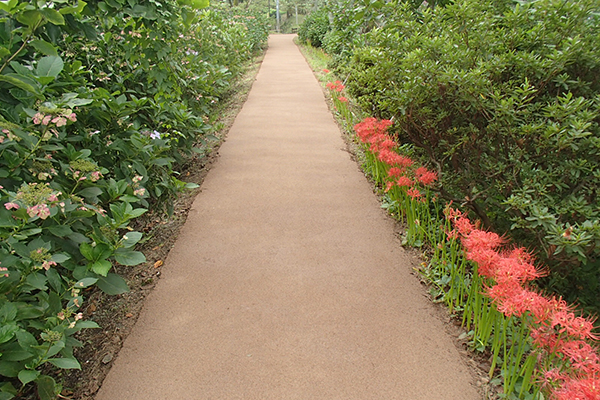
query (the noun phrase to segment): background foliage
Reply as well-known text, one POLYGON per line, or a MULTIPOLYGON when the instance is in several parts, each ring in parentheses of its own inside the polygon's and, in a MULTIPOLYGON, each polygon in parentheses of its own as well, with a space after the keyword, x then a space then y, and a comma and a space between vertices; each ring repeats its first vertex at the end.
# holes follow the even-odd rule
POLYGON ((187 185, 177 179, 178 171, 193 153, 204 153, 203 144, 211 132, 214 105, 227 95, 229 84, 242 69, 242 65, 264 47, 268 33, 265 16, 248 11, 213 7, 201 10, 202 2, 146 1, 128 0, 43 2, 12 0, 0 2, 0 318, 0 399, 9 399, 22 393, 30 382, 35 382, 40 399, 55 399, 61 388, 47 372, 54 367, 66 369, 81 367, 73 355, 73 348, 82 344, 73 335, 81 329, 98 327, 79 312, 86 288, 95 285, 110 295, 128 291, 127 284, 114 270, 145 262, 145 256, 133 248, 143 235, 129 227, 130 222, 150 209, 171 211, 174 196, 187 185))
POLYGON ((600 171, 600 83, 597 71, 600 66, 600 44, 597 39, 600 30, 599 5, 592 0, 484 1, 462 0, 449 4, 422 4, 394 1, 387 3, 369 0, 362 2, 333 2, 325 8, 335 22, 322 37, 323 47, 335 56, 331 66, 345 81, 348 90, 367 113, 394 121, 393 132, 402 142, 411 144, 424 160, 438 170, 442 179, 437 190, 442 197, 469 210, 487 226, 506 234, 532 250, 552 271, 542 284, 595 313, 600 307, 599 289, 600 269, 600 171))

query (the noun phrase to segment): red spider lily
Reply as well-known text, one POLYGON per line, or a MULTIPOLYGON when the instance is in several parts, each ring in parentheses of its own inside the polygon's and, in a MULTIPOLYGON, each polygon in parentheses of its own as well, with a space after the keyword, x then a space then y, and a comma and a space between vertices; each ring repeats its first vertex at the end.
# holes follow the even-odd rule
POLYGON ((343 103, 347 103, 348 101, 349 100, 345 97, 343 96, 339 96, 341 97, 338 97, 338 100, 343 103))
POLYGON ((336 92, 341 92, 345 87, 342 83, 341 81, 337 80, 338 81, 327 83, 326 86, 328 89, 338 91, 336 92))
POLYGON ((513 257, 509 255, 509 256, 502 257, 498 260, 498 264, 495 273, 494 279, 499 283, 507 281, 515 281, 520 284, 537 279, 544 275, 543 273, 536 268, 533 264, 524 261, 518 258, 513 257))
POLYGON ((508 317, 519 316, 528 313, 533 317, 533 323, 530 327, 530 335, 536 348, 563 360, 566 371, 557 368, 544 372, 544 379, 554 399, 560 400, 589 399, 600 399, 600 356, 595 348, 588 343, 589 340, 598 340, 598 336, 592 332, 594 328, 594 320, 577 316, 572 308, 562 298, 546 297, 527 288, 526 283, 546 274, 533 265, 533 256, 522 248, 516 248, 509 251, 497 251, 504 241, 496 234, 477 229, 461 212, 448 208, 444 211, 446 216, 454 222, 455 232, 460 235, 467 257, 478 264, 478 272, 492 281, 492 285, 486 287, 486 293, 494 302, 498 310, 508 317))
MULTIPOLYGON (((495 270, 499 261, 501 257, 497 252, 492 249, 483 247, 477 247, 466 251, 467 260, 468 259, 475 262, 478 264, 478 273, 483 276, 489 278, 493 278, 495 274, 495 270)), ((460 227, 458 231, 460 234, 460 227)))
POLYGON ((437 173, 430 171, 429 171, 424 167, 420 167, 415 170, 415 175, 421 184, 428 186, 438 179, 437 173))
POLYGON ((558 351, 564 354, 573 367, 585 373, 595 373, 600 372, 600 358, 594 348, 586 342, 582 340, 573 340, 564 342, 558 351))
POLYGON ((369 139, 374 135, 380 135, 384 134, 392 123, 391 121, 387 120, 383 120, 379 121, 375 118, 365 118, 363 121, 355 125, 354 128, 357 134, 363 143, 368 143, 369 139))
POLYGON ((505 242, 498 234, 477 229, 473 229, 467 234, 461 232, 464 237, 462 242, 467 251, 477 248, 493 249, 497 248, 505 242))
POLYGON ((596 400, 600 399, 600 378, 597 374, 589 377, 565 377, 564 381, 560 388, 553 392, 553 399, 560 400, 596 400))
POLYGON ((403 187, 405 186, 409 187, 413 185, 413 182, 409 177, 405 176, 401 176, 397 179, 396 183, 399 187, 403 187))
POLYGON ((330 70, 326 69, 323 69, 322 71, 327 74, 330 73, 330 70))
POLYGON ((397 146, 396 142, 391 139, 392 138, 387 137, 386 138, 381 144, 381 148, 387 149, 390 150, 397 146))
POLYGON ((397 178, 400 176, 404 175, 405 171, 403 168, 393 167, 388 170, 388 176, 397 178))
POLYGON ((418 177, 418 179, 423 185, 427 186, 431 184, 437 180, 438 178, 437 173, 430 171, 427 172, 418 177))
POLYGON ((407 191, 407 195, 411 197, 414 200, 421 200, 422 198, 422 194, 418 189, 414 188, 409 188, 407 191))

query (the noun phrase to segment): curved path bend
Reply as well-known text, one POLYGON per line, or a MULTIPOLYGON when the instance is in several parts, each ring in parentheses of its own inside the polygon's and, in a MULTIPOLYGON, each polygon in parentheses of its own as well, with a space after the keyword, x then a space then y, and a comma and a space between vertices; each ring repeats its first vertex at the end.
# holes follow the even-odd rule
POLYGON ((291 399, 390 400, 479 400, 470 372, 417 279, 411 273, 412 262, 394 235, 393 222, 386 216, 370 186, 347 151, 339 130, 325 103, 320 85, 289 35, 275 35, 269 39, 269 49, 248 98, 220 150, 220 158, 204 182, 177 241, 164 264, 162 278, 147 300, 143 311, 97 396, 97 400, 291 399))

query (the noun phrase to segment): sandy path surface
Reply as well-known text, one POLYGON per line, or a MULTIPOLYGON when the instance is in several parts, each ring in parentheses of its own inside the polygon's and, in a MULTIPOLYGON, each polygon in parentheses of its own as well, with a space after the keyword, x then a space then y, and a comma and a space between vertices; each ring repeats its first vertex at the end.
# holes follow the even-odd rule
POLYGON ((365 178, 347 152, 342 137, 325 103, 321 88, 289 35, 271 36, 268 51, 247 101, 220 150, 221 157, 206 178, 178 240, 165 263, 161 280, 148 298, 145 308, 97 396, 97 400, 184 399, 330 399, 479 400, 468 369, 417 279, 411 275, 411 263, 394 234, 392 221, 385 215, 365 178))

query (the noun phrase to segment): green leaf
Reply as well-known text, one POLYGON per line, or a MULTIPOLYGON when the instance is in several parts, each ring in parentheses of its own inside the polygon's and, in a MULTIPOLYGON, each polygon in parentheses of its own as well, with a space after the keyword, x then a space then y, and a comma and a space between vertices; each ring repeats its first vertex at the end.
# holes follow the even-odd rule
POLYGON ((89 239, 85 236, 82 234, 78 232, 75 232, 67 237, 71 240, 77 243, 87 243, 87 242, 89 239))
POLYGON ((120 264, 128 266, 134 266, 146 262, 146 258, 145 258, 144 254, 138 251, 130 251, 124 250, 126 251, 119 251, 115 252, 114 256, 116 261, 120 264))
POLYGON ((51 260, 57 263, 61 264, 65 262, 71 258, 71 256, 67 254, 63 253, 56 253, 52 256, 51 260))
MULTIPOLYGON (((12 399, 13 398, 18 394, 18 390, 13 386, 11 382, 6 382, 1 384, 0 385, 0 400, 12 399)), ((14 375, 11 377, 16 377, 18 372, 19 371, 15 371, 14 375)))
POLYGON ((36 379, 37 389, 38 395, 40 400, 56 400, 57 397, 60 391, 60 386, 58 386, 53 378, 49 376, 45 375, 41 375, 36 379))
POLYGON ((41 92, 24 77, 19 76, 15 74, 9 75, 0 75, 0 81, 9 83, 21 89, 34 95, 39 98, 43 98, 41 92))
POLYGON ((19 330, 16 334, 18 341, 18 342, 22 349, 29 350, 31 347, 38 346, 38 343, 34 336, 29 332, 24 330, 19 330))
MULTIPOLYGON (((19 350, 12 350, 4 351, 2 355, 2 361, 12 362, 17 361, 22 361, 27 360, 33 357, 33 354, 27 351, 21 349, 19 350)), ((15 376, 16 378, 16 373, 15 376)))
POLYGON ((59 368, 66 369, 81 369, 81 367, 79 363, 76 359, 72 358, 54 358, 48 360, 49 362, 59 368))
POLYGON ((108 273, 112 267, 112 263, 107 260, 103 259, 95 262, 91 264, 91 270, 95 273, 102 276, 106 277, 108 273))
POLYGON ((124 195, 120 197, 119 196, 119 200, 126 202, 133 203, 140 201, 140 198, 139 198, 135 196, 128 195, 124 195))
POLYGON ((42 20, 42 14, 37 10, 28 10, 21 13, 17 15, 17 20, 23 24, 28 26, 32 28, 36 27, 42 20))
POLYGON ((40 233, 41 233, 42 229, 40 228, 35 228, 31 229, 28 229, 20 231, 20 234, 27 237, 37 235, 40 233))
POLYGON ((191 2, 191 6, 195 9, 197 10, 208 7, 210 5, 210 1, 208 0, 192 0, 191 2))
POLYGON ((15 7, 18 3, 18 0, 11 0, 7 1, 0 1, 0 10, 2 10, 10 14, 12 14, 11 12, 15 7))
POLYGON ((171 158, 158 158, 151 161, 151 163, 155 165, 160 166, 170 165, 174 160, 171 158))
POLYGON ((93 261, 94 259, 93 251, 93 247, 88 243, 81 243, 79 247, 79 249, 82 255, 88 260, 93 261))
POLYGON ((86 2, 79 0, 76 6, 70 6, 64 7, 59 10, 61 14, 65 15, 70 14, 77 14, 81 13, 87 4, 86 2))
POLYGON ((85 288, 94 285, 98 280, 98 278, 87 277, 89 278, 84 278, 78 281, 75 285, 75 287, 80 288, 85 288))
POLYGON ((77 321, 76 326, 77 328, 94 329, 100 328, 100 327, 96 322, 92 321, 87 321, 79 320, 81 321, 77 321))
POLYGON ((17 378, 18 373, 22 368, 22 364, 18 362, 13 362, 2 359, 1 361, 0 359, 0 375, 7 377, 13 378, 17 378))
POLYGON ((18 307, 18 311, 16 320, 33 319, 38 317, 44 314, 43 311, 36 307, 31 304, 25 303, 21 303, 18 307))
POLYGON ((52 225, 46 229, 54 235, 61 238, 69 235, 73 232, 70 227, 71 226, 65 225, 52 225))
POLYGON ((113 251, 108 245, 104 244, 97 244, 93 249, 92 253, 93 255, 93 260, 96 261, 106 259, 112 255, 113 251))
POLYGON ((44 275, 37 273, 32 273, 27 276, 26 281, 27 283, 36 289, 44 291, 47 290, 47 285, 46 287, 47 279, 44 275))
POLYGON ((50 285, 54 290, 55 292, 60 293, 62 292, 62 279, 60 275, 55 268, 51 268, 47 271, 46 272, 46 276, 50 285))
POLYGON ((129 288, 127 284, 123 278, 118 275, 113 273, 109 273, 106 277, 101 277, 98 281, 97 285, 101 290, 107 294, 112 295, 116 295, 128 292, 129 288))
POLYGON ((17 315, 17 307, 11 302, 7 301, 0 309, 0 322, 5 323, 15 320, 15 319, 17 315))
POLYGON ((30 43, 36 50, 45 55, 50 56, 58 56, 58 53, 55 47, 50 43, 46 41, 39 39, 35 39, 30 42, 30 43))
POLYGON ((124 239, 122 242, 123 247, 126 248, 130 248, 132 247, 140 241, 143 236, 143 234, 139 232, 129 232, 124 235, 124 239))
POLYGON ((40 374, 40 372, 39 371, 31 370, 22 370, 18 373, 18 377, 22 384, 24 385, 37 379, 40 374))
POLYGON ((3 343, 7 342, 13 338, 15 334, 20 328, 14 323, 9 323, 11 324, 7 324, 0 327, 0 344, 3 343))
POLYGON ((147 209, 141 208, 137 208, 128 213, 129 218, 134 219, 132 218, 136 218, 142 215, 148 211, 147 209))
POLYGON ((102 189, 98 187, 88 187, 78 192, 78 195, 87 199, 94 199, 96 198, 103 193, 102 189))
POLYGON ((64 68, 64 63, 61 57, 57 56, 46 56, 39 60, 36 69, 36 75, 43 77, 57 77, 64 68))
POLYGON ((63 15, 58 11, 54 9, 50 8, 45 8, 40 10, 40 11, 44 18, 55 25, 64 25, 65 21, 63 15))

